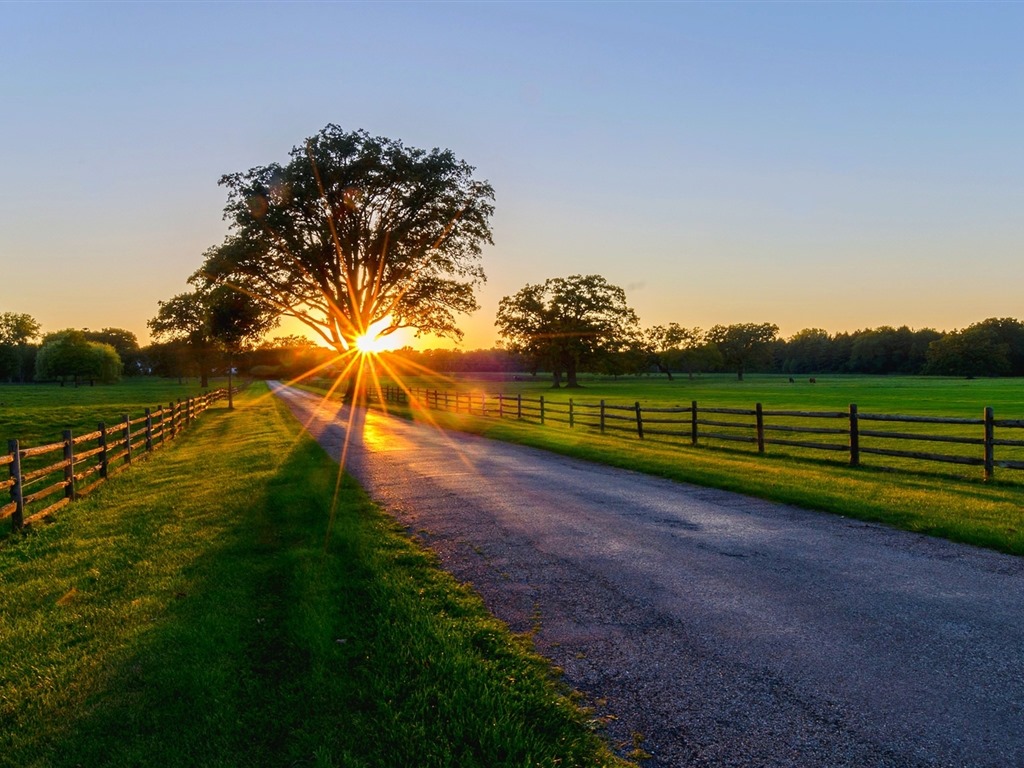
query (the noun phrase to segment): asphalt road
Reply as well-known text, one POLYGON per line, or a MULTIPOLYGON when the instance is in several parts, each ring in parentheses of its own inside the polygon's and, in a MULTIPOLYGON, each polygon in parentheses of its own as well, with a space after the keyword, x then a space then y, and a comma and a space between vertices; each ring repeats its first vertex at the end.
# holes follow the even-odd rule
MULTIPOLYGON (((472 583, 493 612, 517 631, 535 630, 536 645, 607 718, 612 744, 632 744, 635 734, 651 757, 645 766, 956 766, 1024 766, 1024 560, 874 525, 624 471, 471 436, 448 433, 370 412, 353 432, 346 467, 379 503, 439 553, 447 570, 472 583)), ((349 413, 294 390, 274 387, 331 454, 339 456, 349 413)))

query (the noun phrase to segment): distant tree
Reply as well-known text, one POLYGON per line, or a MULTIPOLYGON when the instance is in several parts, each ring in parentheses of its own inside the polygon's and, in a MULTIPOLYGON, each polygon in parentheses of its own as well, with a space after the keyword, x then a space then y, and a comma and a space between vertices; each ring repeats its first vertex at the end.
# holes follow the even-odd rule
POLYGON ((43 381, 57 379, 63 387, 66 380, 71 379, 76 387, 84 380, 92 382, 98 380, 104 383, 115 383, 120 377, 122 363, 112 345, 89 341, 82 330, 68 329, 45 336, 36 358, 36 379, 43 381))
POLYGON ((932 342, 928 351, 925 373, 942 375, 961 376, 972 378, 978 376, 998 376, 1007 374, 1012 369, 1008 358, 1009 346, 1000 340, 996 332, 990 328, 973 326, 966 329, 951 332, 932 342))
POLYGON ((514 295, 505 297, 500 301, 496 324, 509 349, 527 355, 538 365, 552 370, 555 388, 560 386, 561 373, 565 374, 567 387, 579 387, 577 373, 588 366, 593 366, 604 356, 624 349, 636 334, 637 316, 627 305, 624 290, 607 282, 601 275, 574 275, 566 278, 554 278, 537 285, 527 285, 514 295))
POLYGON ((33 317, 25 313, 5 312, 0 315, 0 377, 21 382, 27 381, 31 369, 31 342, 40 336, 40 325, 33 317))
POLYGON ((142 374, 141 357, 141 350, 135 333, 122 328, 104 328, 99 331, 84 330, 85 335, 88 340, 108 344, 114 348, 122 362, 125 375, 132 376, 142 374))
POLYGON ((169 341, 159 342, 154 342, 143 349, 142 354, 147 363, 149 372, 155 375, 171 378, 177 378, 180 384, 187 377, 199 375, 199 370, 193 358, 192 352, 187 343, 184 339, 174 339, 169 341))
POLYGON ((243 343, 256 339, 276 322, 276 313, 269 307, 246 294, 240 293, 225 286, 201 286, 190 292, 180 294, 166 301, 160 301, 157 315, 147 322, 154 337, 159 341, 179 341, 185 344, 199 373, 202 387, 207 387, 212 369, 221 352, 228 351, 233 355, 239 352, 243 343))
POLYGON ((929 344, 925 373, 973 377, 977 376, 1024 375, 1024 323, 1010 318, 990 318, 962 329, 948 333, 929 344))
POLYGON ((703 345, 703 334, 700 328, 687 328, 673 322, 665 326, 653 326, 643 331, 643 341, 649 356, 649 363, 665 374, 671 382, 673 378, 671 369, 680 370, 684 367, 683 361, 686 353, 703 345))
POLYGON ((969 327, 993 331, 1000 343, 1006 344, 1007 349, 1007 358, 1009 365, 1008 375, 1015 376, 1024 376, 1024 322, 1011 318, 989 318, 969 327))
POLYGON ((923 329, 915 331, 906 326, 894 328, 887 325, 855 334, 850 352, 849 367, 852 372, 875 374, 916 374, 921 372, 927 360, 927 350, 930 343, 940 338, 941 334, 932 329, 923 329))
POLYGON ((722 357, 723 363, 737 372, 738 380, 743 380, 744 373, 753 367, 770 363, 773 343, 778 337, 778 326, 770 323, 748 323, 725 326, 717 325, 708 330, 706 339, 715 345, 722 357))
POLYGON ((832 337, 827 331, 817 328, 808 328, 800 331, 788 339, 783 347, 781 372, 802 374, 832 371, 832 337))
MULTIPOLYGON (((292 152, 287 165, 273 164, 223 176, 220 183, 229 190, 225 213, 233 232, 223 244, 209 250, 199 274, 212 284, 232 285, 274 307, 279 313, 297 318, 340 354, 353 351, 357 339, 373 327, 383 336, 406 327, 458 340, 462 334, 455 321, 456 314, 476 310, 475 288, 485 279, 479 260, 483 245, 491 242, 492 186, 472 178, 473 168, 447 151, 406 148, 401 142, 329 125, 292 152)), ((345 399, 354 394, 354 378, 345 399)))
POLYGON ((244 293, 236 291, 226 286, 216 286, 208 291, 206 299, 210 335, 216 344, 227 354, 228 390, 228 407, 233 410, 233 380, 235 360, 247 345, 256 341, 276 324, 278 315, 265 304, 244 293))
POLYGON ((208 387, 216 350, 210 322, 208 295, 209 291, 195 290, 177 295, 166 301, 158 302, 158 314, 147 323, 153 336, 158 342, 167 341, 176 341, 184 344, 199 375, 202 387, 208 387))

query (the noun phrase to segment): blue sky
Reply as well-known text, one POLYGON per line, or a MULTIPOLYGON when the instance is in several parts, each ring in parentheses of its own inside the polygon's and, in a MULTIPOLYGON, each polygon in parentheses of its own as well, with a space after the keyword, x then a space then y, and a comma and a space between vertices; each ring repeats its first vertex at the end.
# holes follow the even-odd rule
POLYGON ((410 146, 450 148, 496 187, 495 245, 483 255, 489 282, 480 294, 481 310, 465 320, 466 348, 491 346, 497 301, 530 282, 577 273, 599 273, 623 288, 644 325, 776 322, 785 336, 810 326, 836 331, 889 324, 952 329, 992 316, 1024 317, 1024 3, 183 3, 0 3, 0 268, 0 311, 29 312, 47 329, 122 326, 143 336, 159 301, 184 290, 205 249, 224 239, 222 174, 285 159, 289 150, 330 122, 401 140, 410 146))

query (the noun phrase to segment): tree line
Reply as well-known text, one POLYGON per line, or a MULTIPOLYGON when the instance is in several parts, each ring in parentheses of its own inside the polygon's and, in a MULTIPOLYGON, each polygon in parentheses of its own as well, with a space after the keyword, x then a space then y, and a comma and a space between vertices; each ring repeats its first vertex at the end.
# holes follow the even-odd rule
MULTIPOLYGON (((740 378, 746 373, 773 373, 805 378, 825 374, 989 376, 1024 376, 1024 322, 1008 318, 992 318, 952 332, 884 326, 834 334, 819 328, 804 329, 787 338, 780 337, 775 323, 717 325, 707 330, 672 323, 648 328, 615 339, 607 337, 594 344, 587 343, 587 354, 581 358, 576 370, 595 374, 616 376, 637 375, 692 376, 704 373, 732 372, 740 378)), ((554 384, 569 384, 564 374, 552 370, 552 350, 537 353, 527 345, 508 344, 501 347, 467 352, 443 349, 425 350, 403 349, 396 353, 416 364, 441 372, 519 372, 551 374, 554 384)), ((546 343, 549 337, 534 340, 546 343)))

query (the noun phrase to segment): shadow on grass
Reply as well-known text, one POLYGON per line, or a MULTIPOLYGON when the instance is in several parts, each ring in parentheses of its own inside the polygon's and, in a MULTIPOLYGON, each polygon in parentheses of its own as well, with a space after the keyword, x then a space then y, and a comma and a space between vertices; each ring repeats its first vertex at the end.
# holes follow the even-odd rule
MULTIPOLYGON (((485 612, 479 600, 435 568, 433 558, 417 548, 348 481, 342 483, 332 536, 323 541, 339 469, 314 442, 303 438, 273 451, 241 449, 242 459, 210 460, 194 470, 192 479, 160 491, 161 504, 152 503, 127 536, 112 520, 92 531, 87 562, 69 566, 89 573, 128 572, 110 596, 111 612, 121 611, 124 627, 113 627, 107 637, 84 636, 96 649, 91 670, 77 671, 56 689, 52 702, 39 702, 35 732, 3 739, 4 759, 23 766, 221 766, 266 765, 423 766, 602 765, 610 762, 567 699, 554 695, 548 666, 485 612)), ((202 429, 207 437, 239 441, 240 431, 220 413, 202 429)), ((255 429, 282 416, 276 403, 264 403, 251 422, 255 429)), ((32 721, 9 714, 2 726, 34 726, 32 721)), ((118 492, 131 501, 135 490, 126 481, 118 492)), ((169 451, 167 461, 186 461, 169 451)))
MULTIPOLYGON (((161 603, 148 623, 107 659, 106 682, 82 703, 82 708, 66 718, 38 765, 271 765, 308 761, 312 753, 291 736, 319 716, 314 707, 321 703, 309 681, 315 656, 326 649, 310 649, 296 613, 309 609, 305 580, 323 577, 323 571, 348 561, 345 538, 336 536, 330 558, 320 549, 328 510, 324 506, 336 472, 314 445, 299 443, 284 460, 274 478, 243 505, 231 504, 217 511, 217 536, 207 541, 195 537, 195 548, 179 575, 164 584, 174 591, 156 596, 161 603), (291 742, 298 752, 289 755, 291 742)), ((147 552, 138 551, 139 562, 147 561, 147 552)), ((96 568, 105 571, 110 565, 97 563, 96 568)), ((215 432, 227 424, 210 425, 215 432)))

